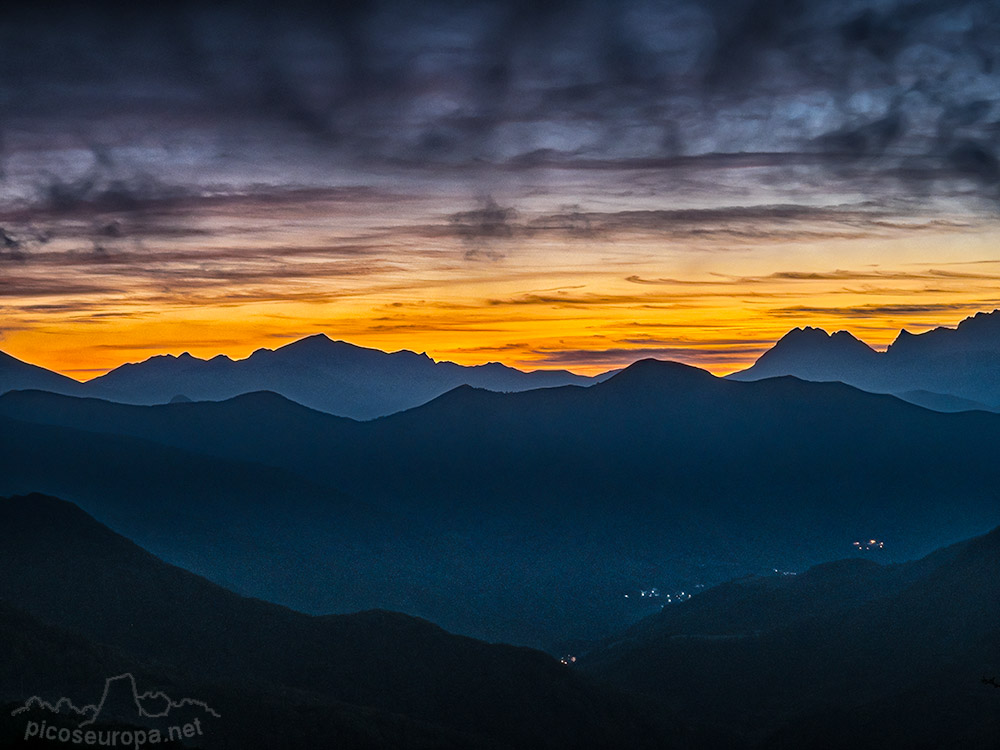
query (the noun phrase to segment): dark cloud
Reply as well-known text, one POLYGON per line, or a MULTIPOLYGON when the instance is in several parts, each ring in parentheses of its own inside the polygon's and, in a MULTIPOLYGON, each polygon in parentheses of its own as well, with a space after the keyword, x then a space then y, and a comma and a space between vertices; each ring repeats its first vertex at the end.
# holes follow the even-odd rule
POLYGON ((997 157, 995 149, 991 144, 969 140, 963 140, 950 149, 947 155, 949 161, 957 172, 973 177, 989 185, 994 185, 1000 182, 1000 161, 997 157))
MULTIPOLYGON (((867 271, 865 272, 836 270, 831 272, 805 272, 783 271, 773 273, 765 278, 784 280, 851 280, 883 278, 882 274, 867 271)), ((898 279, 898 273, 894 276, 898 279)))
MULTIPOLYGON (((108 280, 103 283, 99 281, 59 277, 13 277, 0 275, 0 298, 63 297, 76 298, 75 302, 69 304, 70 309, 77 309, 84 304, 79 298, 88 295, 106 294, 116 288, 115 280, 108 280)), ((23 309, 30 309, 29 305, 23 309)))
POLYGON ((824 134, 817 139, 818 144, 832 157, 851 160, 880 155, 905 132, 905 123, 901 114, 897 112, 891 112, 890 114, 862 124, 840 129, 824 134))
POLYGON ((455 213, 449 219, 450 228, 467 246, 465 254, 466 259, 479 259, 498 260, 506 256, 506 242, 515 235, 517 212, 513 207, 502 207, 491 197, 485 199, 477 209, 455 213))
POLYGON ((382 205, 400 206, 407 197, 362 186, 313 188, 260 186, 250 190, 206 193, 149 179, 126 181, 109 180, 97 169, 85 178, 71 181, 53 180, 37 192, 40 202, 0 208, 0 220, 9 224, 0 237, 0 259, 28 261, 33 265, 117 265, 131 268, 141 275, 145 269, 154 274, 172 264, 185 263, 194 276, 209 272, 220 263, 287 262, 303 256, 349 258, 381 252, 376 233, 358 234, 357 241, 345 240, 318 245, 312 236, 308 244, 289 245, 284 237, 277 241, 273 237, 275 221, 288 222, 303 216, 314 222, 369 210, 382 205), (59 250, 44 248, 54 239, 62 240, 59 250), (248 247, 223 244, 247 240, 248 247), (219 237, 219 221, 224 220, 223 237, 219 237), (215 236, 216 240, 207 244, 198 240, 215 236), (255 236, 268 237, 266 247, 255 236))
MULTIPOLYGON (((543 294, 529 293, 503 298, 493 298, 486 300, 486 305, 492 307, 539 307, 560 308, 632 306, 659 309, 667 307, 677 309, 690 307, 692 302, 713 297, 729 298, 734 296, 734 290, 716 291, 667 292, 640 294, 622 294, 591 292, 571 294, 567 293, 543 294)), ((744 293, 739 296, 777 297, 785 295, 761 293, 744 293)))
POLYGON ((768 311, 773 317, 783 318, 812 317, 819 316, 857 318, 883 318, 887 316, 899 316, 933 314, 945 312, 975 312, 993 307, 998 303, 998 299, 977 301, 969 303, 875 304, 841 307, 792 306, 768 311))
POLYGON ((728 206, 724 207, 621 211, 617 212, 584 212, 577 210, 571 213, 556 213, 536 220, 535 225, 539 227, 567 228, 584 224, 589 232, 604 232, 624 229, 633 230, 666 230, 711 225, 722 228, 735 224, 779 223, 833 221, 841 222, 854 221, 869 221, 882 213, 874 210, 865 211, 863 207, 817 207, 802 205, 784 204, 782 205, 728 206))
POLYGON ((26 254, 22 249, 22 242, 9 234, 6 229, 0 227, 0 261, 24 261, 28 258, 26 254))
POLYGON ((638 295, 625 295, 589 293, 571 295, 567 294, 542 294, 529 293, 507 298, 494 298, 487 300, 486 305, 491 306, 508 306, 513 307, 522 306, 561 307, 582 307, 609 305, 632 305, 650 301, 651 298, 638 295))
MULTIPOLYGON (((701 245, 702 249, 716 249, 712 241, 734 244, 780 241, 862 238, 902 232, 912 233, 926 231, 967 231, 973 226, 966 222, 932 218, 916 211, 867 203, 852 205, 818 206, 788 204, 599 212, 582 210, 578 208, 532 216, 522 215, 512 207, 502 207, 492 199, 485 199, 480 208, 452 214, 447 225, 433 224, 395 229, 433 238, 456 236, 467 245, 467 258, 502 258, 514 240, 557 236, 565 241, 597 239, 608 242, 627 235, 656 235, 675 240, 709 241, 701 245)), ((683 283, 671 279, 651 280, 636 276, 627 279, 635 283, 683 283)))
POLYGON ((570 205, 557 212, 546 216, 533 218, 529 229, 533 232, 560 232, 572 237, 581 237, 590 238, 600 233, 594 222, 600 217, 596 213, 583 210, 580 205, 570 205))
POLYGON ((33 225, 37 222, 46 228, 33 231, 32 244, 43 245, 56 234, 67 235, 65 222, 73 223, 68 234, 89 240, 97 252, 104 251, 108 243, 132 237, 137 240, 152 234, 187 234, 186 222, 161 221, 165 215, 178 212, 182 202, 197 196, 193 189, 167 184, 152 175, 131 171, 128 166, 118 167, 105 149, 92 146, 93 165, 82 176, 67 178, 52 174, 41 175, 42 182, 35 188, 35 199, 26 205, 9 206, 7 213, 10 218, 33 225))
POLYGON ((982 280, 995 281, 1000 280, 1000 275, 969 272, 951 271, 931 268, 924 271, 906 271, 892 270, 888 271, 874 270, 837 270, 829 272, 812 272, 778 271, 762 277, 741 277, 739 282, 750 283, 771 280, 810 281, 817 280, 829 280, 833 281, 850 280, 919 281, 952 279, 965 281, 974 280, 982 280))
POLYGON ((660 286, 705 286, 722 285, 731 286, 737 282, 734 280, 693 280, 666 278, 647 279, 637 275, 626 276, 626 281, 637 284, 660 286))
MULTIPOLYGON (((731 347, 739 350, 761 346, 773 345, 773 339, 767 338, 751 338, 712 338, 702 341, 697 351, 710 352, 731 347)), ((617 343, 647 347, 659 346, 666 348, 676 348, 679 344, 688 343, 688 340, 682 337, 668 339, 654 336, 639 336, 641 337, 619 339, 617 343)))
MULTIPOLYGON (((659 234, 677 239, 720 240, 729 242, 792 241, 799 239, 830 239, 875 236, 891 231, 919 232, 927 230, 942 231, 963 231, 969 228, 968 224, 921 217, 919 213, 910 212, 910 220, 904 223, 896 210, 864 204, 827 207, 789 204, 781 205, 734 206, 699 209, 680 209, 577 213, 578 220, 586 219, 587 234, 612 238, 617 234, 642 233, 659 234)), ((526 228, 530 233, 564 226, 562 214, 554 214, 532 222, 526 228)))
MULTIPOLYGON (((172 165, 194 144, 211 170, 247 172, 296 148, 329 164, 463 165, 477 170, 504 163, 527 168, 556 158, 572 162, 670 159, 715 154, 817 152, 819 169, 874 165, 899 170, 900 178, 945 179, 964 174, 991 187, 997 180, 1000 69, 994 58, 1000 38, 1000 8, 988 0, 886 0, 864 4, 798 0, 694 0, 555 3, 441 0, 416 4, 392 0, 315 5, 291 2, 271 7, 182 3, 127 12, 119 5, 66 6, 57 13, 27 8, 9 18, 0 34, 0 99, 17 118, 2 129, 6 163, 36 124, 37 138, 83 139, 101 132, 116 164, 126 146, 156 151, 172 165)), ((52 204, 70 208, 82 200, 126 208, 140 185, 125 182, 100 186, 71 180, 50 190, 52 204)))

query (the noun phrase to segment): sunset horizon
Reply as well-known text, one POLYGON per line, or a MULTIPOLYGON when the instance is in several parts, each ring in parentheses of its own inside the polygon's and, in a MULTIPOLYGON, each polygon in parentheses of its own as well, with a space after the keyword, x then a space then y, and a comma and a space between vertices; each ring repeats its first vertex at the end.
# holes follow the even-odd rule
POLYGON ((192 6, 133 15, 65 8, 57 22, 25 10, 7 94, 12 110, 0 133, 0 350, 67 374, 98 373, 157 351, 243 357, 257 348, 317 332, 387 351, 417 346, 440 360, 594 372, 621 365, 640 352, 678 359, 720 373, 744 367, 792 326, 848 330, 876 347, 886 346, 899 329, 925 330, 1000 305, 1000 162, 996 151, 997 69, 987 65, 975 9, 908 16, 905 47, 893 48, 891 15, 821 3, 787 15, 774 7, 742 25, 716 8, 638 0, 615 7, 514 8, 484 0, 460 9, 433 2, 423 9, 289 7, 272 18, 260 11, 192 6))
MULTIPOLYGON (((931 322, 924 316, 920 323, 906 322, 895 330, 891 325, 875 326, 869 322, 857 325, 845 321, 840 325, 823 325, 823 319, 797 321, 769 340, 756 340, 743 345, 736 336, 717 346, 710 338, 699 341, 675 340, 675 347, 641 347, 623 348, 613 351, 592 350, 596 363, 587 363, 588 350, 565 350, 580 357, 577 361, 567 357, 563 364, 530 358, 542 354, 524 347, 514 354, 501 348, 463 351, 444 348, 439 351, 422 345, 418 341, 408 344, 376 336, 369 342, 362 338, 344 339, 334 330, 317 329, 296 334, 274 333, 268 336, 239 343, 225 349, 214 346, 211 339, 206 345, 177 344, 172 346, 151 341, 128 346, 98 345, 73 352, 78 356, 82 352, 95 351, 99 360, 112 362, 107 367, 63 368, 47 364, 46 352, 30 349, 26 352, 19 352, 0 339, 0 351, 32 365, 43 367, 81 382, 92 380, 123 365, 143 362, 153 357, 167 355, 177 357, 186 354, 204 361, 221 356, 240 362, 260 350, 275 350, 309 337, 322 335, 332 341, 389 353, 406 351, 425 355, 437 362, 452 362, 465 366, 472 366, 496 363, 524 371, 562 370, 585 376, 593 376, 624 367, 642 359, 657 359, 679 362, 704 369, 717 376, 726 376, 748 368, 789 332, 796 329, 815 328, 831 334, 844 330, 875 351, 885 351, 903 330, 915 335, 939 328, 954 328, 966 318, 997 312, 998 308, 977 310, 970 308, 961 318, 942 319, 931 322), (499 356, 492 358, 476 357, 479 352, 496 352, 499 356), (121 358, 120 352, 132 352, 133 358, 121 358), (388 347, 378 345, 384 341, 393 342, 388 347), (720 358, 720 351, 728 355, 720 358)), ((561 350, 553 348, 544 350, 544 355, 559 355, 561 350)))
POLYGON ((1000 14, 1000 0, 288 0, 279 2, 15 3, 0 23, 0 661, 0 747, 172 746, 205 750, 512 750, 1000 749, 1000 14))

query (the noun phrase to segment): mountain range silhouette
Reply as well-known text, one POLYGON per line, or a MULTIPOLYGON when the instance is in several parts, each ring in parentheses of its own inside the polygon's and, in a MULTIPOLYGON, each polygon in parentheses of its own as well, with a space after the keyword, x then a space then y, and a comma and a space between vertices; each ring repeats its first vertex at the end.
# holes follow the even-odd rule
MULTIPOLYGON (((471 367, 436 360, 407 350, 389 353, 332 339, 319 333, 272 350, 260 349, 241 361, 221 355, 205 360, 187 354, 154 356, 140 363, 125 364, 84 384, 0 352, 0 392, 34 389, 82 397, 95 397, 122 403, 153 405, 180 400, 217 401, 252 392, 271 391, 316 410, 363 421, 416 407, 462 384, 505 393, 568 385, 591 385, 615 375, 615 370, 590 378, 559 370, 521 371, 495 362, 471 367)), ((908 401, 937 411, 1000 410, 1000 311, 981 312, 960 322, 955 328, 940 327, 915 335, 903 329, 885 352, 877 351, 844 330, 831 333, 810 326, 792 329, 749 368, 728 376, 732 380, 748 381, 789 375, 812 381, 838 381, 875 393, 890 393, 908 401)))
POLYGON ((789 375, 812 381, 839 381, 873 392, 895 394, 904 399, 939 411, 1000 410, 1000 309, 989 313, 981 312, 960 322, 955 328, 940 327, 915 335, 903 329, 885 352, 876 351, 845 330, 830 334, 823 330, 809 327, 793 329, 761 356, 753 366, 730 376, 730 379, 747 381, 789 375))
POLYGON ((260 348, 244 360, 234 360, 222 354, 206 360, 185 353, 180 355, 157 355, 139 363, 125 364, 103 375, 82 383, 0 353, 0 393, 12 390, 36 389, 69 395, 97 397, 123 403, 150 405, 168 403, 180 395, 193 401, 216 401, 255 391, 272 391, 313 409, 356 419, 370 419, 417 406, 463 383, 496 391, 515 391, 572 384, 588 384, 599 380, 553 369, 525 372, 495 362, 476 366, 464 366, 404 350, 390 353, 333 340, 323 334, 316 334, 272 350, 260 348))

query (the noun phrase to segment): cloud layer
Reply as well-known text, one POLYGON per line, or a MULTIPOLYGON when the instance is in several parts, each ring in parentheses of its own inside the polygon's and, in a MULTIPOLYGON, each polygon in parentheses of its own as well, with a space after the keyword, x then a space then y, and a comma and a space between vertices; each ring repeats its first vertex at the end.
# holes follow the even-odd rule
POLYGON ((501 351, 518 362, 612 362, 636 349, 716 364, 752 355, 757 343, 718 352, 694 333, 714 325, 738 326, 748 342, 779 335, 790 319, 824 325, 933 325, 997 300, 1000 282, 987 265, 1000 220, 1000 5, 989 0, 647 0, 547 2, 361 0, 324 5, 294 2, 254 7, 180 2, 135 11, 114 3, 22 8, 0 27, 0 293, 10 343, 28 353, 78 350, 83 327, 95 347, 125 337, 138 353, 158 337, 174 345, 240 340, 255 320, 257 343, 288 330, 347 329, 372 345, 408 345, 464 356, 501 351), (626 324, 686 326, 647 347, 621 333, 626 324))
POLYGON ((4 25, 0 47, 0 95, 4 102, 5 174, 8 180, 37 180, 25 152, 61 144, 63 164, 45 164, 50 181, 34 185, 53 203, 69 207, 93 186, 63 179, 60 168, 116 167, 122 178, 91 197, 126 206, 141 179, 164 170, 180 179, 206 168, 209 179, 250 182, 310 175, 309 162, 368 170, 375 164, 485 172, 484 165, 682 166, 685 159, 752 153, 766 167, 833 171, 863 181, 862 170, 874 160, 885 173, 919 191, 936 180, 966 179, 989 197, 1000 182, 998 156, 1000 9, 989 0, 890 0, 886 2, 771 0, 456 3, 441 0, 427 3, 363 2, 326 6, 289 3, 253 10, 182 3, 131 13, 117 5, 25 12, 4 25))

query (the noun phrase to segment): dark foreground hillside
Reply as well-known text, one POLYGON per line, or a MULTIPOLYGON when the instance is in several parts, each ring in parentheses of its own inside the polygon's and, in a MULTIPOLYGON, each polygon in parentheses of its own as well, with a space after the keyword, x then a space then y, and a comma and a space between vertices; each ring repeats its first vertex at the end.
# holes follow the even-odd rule
MULTIPOLYGON (((862 558, 823 564, 801 574, 743 578, 709 589, 579 654, 571 668, 540 652, 452 635, 424 620, 382 610, 319 618, 237 595, 161 561, 105 527, 71 504, 39 494, 0 500, 0 700, 1 746, 20 746, 29 720, 73 728, 80 720, 36 707, 26 714, 11 715, 29 696, 72 698, 78 706, 97 702, 106 680, 125 674, 142 690, 204 701, 218 716, 189 705, 170 715, 177 722, 201 718, 205 732, 184 741, 187 747, 222 748, 643 748, 996 748, 1000 739, 1000 690, 982 681, 1000 671, 1000 530, 944 549, 915 562, 883 566, 862 558)), ((128 700, 117 701, 118 712, 101 711, 95 727, 148 731, 158 720, 128 714, 128 700)))
MULTIPOLYGON (((96 701, 107 678, 129 671, 141 690, 163 690, 170 696, 193 696, 208 703, 221 717, 201 715, 206 730, 189 744, 211 748, 343 747, 444 748, 687 747, 691 737, 654 704, 595 684, 541 652, 454 636, 426 621, 382 610, 342 616, 312 617, 257 600, 243 598, 183 570, 167 565, 97 522, 73 505, 41 494, 0 500, 0 661, 0 703, 13 705, 35 694, 54 702, 61 696, 77 697, 79 705, 96 701)), ((24 730, 24 721, 6 714, 0 726, 8 738, 24 730)))
POLYGON ((717 587, 684 603, 671 606, 579 659, 584 672, 654 696, 692 720, 707 722, 738 739, 739 747, 781 748, 1000 748, 1000 691, 982 679, 1000 676, 1000 531, 946 548, 916 562, 885 567, 857 559, 818 566, 798 576, 752 577, 717 587))

